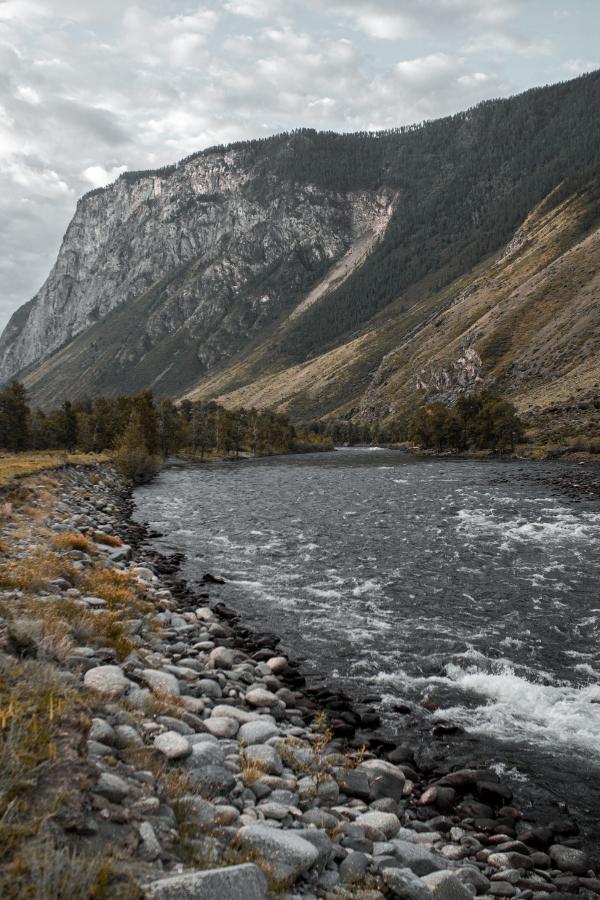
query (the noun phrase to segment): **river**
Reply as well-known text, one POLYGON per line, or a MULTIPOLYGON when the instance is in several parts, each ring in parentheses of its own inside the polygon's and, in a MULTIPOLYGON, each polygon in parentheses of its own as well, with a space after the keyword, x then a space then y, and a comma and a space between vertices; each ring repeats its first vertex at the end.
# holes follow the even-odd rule
MULTIPOLYGON (((355 697, 375 696, 384 720, 381 734, 426 741, 444 755, 444 742, 431 740, 431 729, 439 719, 464 726, 470 759, 493 763, 517 786, 522 803, 545 808, 547 817, 570 811, 591 831, 597 830, 600 804, 600 508, 597 502, 574 503, 527 478, 534 464, 520 461, 420 459, 393 450, 348 448, 329 453, 168 468, 152 483, 136 490, 137 515, 164 535, 153 544, 165 554, 180 550, 187 555, 181 571, 192 585, 207 571, 224 577, 228 583, 210 594, 238 610, 250 627, 277 632, 291 655, 306 657, 302 670, 311 679, 340 685, 355 697), (398 703, 411 707, 408 715, 394 711, 398 703)), ((536 474, 560 464, 535 464, 536 474)))

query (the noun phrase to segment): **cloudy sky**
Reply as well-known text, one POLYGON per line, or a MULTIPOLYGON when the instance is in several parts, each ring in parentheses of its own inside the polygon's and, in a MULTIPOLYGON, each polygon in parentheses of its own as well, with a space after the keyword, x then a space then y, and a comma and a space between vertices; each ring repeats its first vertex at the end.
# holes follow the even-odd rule
POLYGON ((485 99, 514 94, 530 87, 564 80, 599 67, 600 2, 594 0, 390 0, 207 0, 202 4, 162 0, 0 0, 0 330, 17 307, 33 296, 48 275, 79 196, 91 188, 109 183, 124 170, 161 166, 210 145, 270 134, 302 126, 347 131, 393 127, 456 112, 485 99))

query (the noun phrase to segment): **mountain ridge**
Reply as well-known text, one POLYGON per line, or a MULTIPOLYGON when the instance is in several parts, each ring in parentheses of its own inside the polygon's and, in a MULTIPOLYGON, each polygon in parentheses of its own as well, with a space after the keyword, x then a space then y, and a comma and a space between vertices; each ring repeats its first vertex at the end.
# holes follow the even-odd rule
MULTIPOLYGON (((85 194, 65 236, 56 266, 39 294, 16 312, 0 339, 0 379, 22 376, 35 401, 53 405, 70 395, 133 392, 149 386, 159 394, 232 397, 253 395, 252 384, 277 379, 287 370, 291 379, 343 358, 349 385, 313 407, 319 415, 347 414, 354 405, 366 419, 373 414, 362 400, 365 390, 377 403, 386 399, 371 381, 395 346, 424 331, 510 241, 529 213, 574 173, 600 161, 600 71, 550 88, 539 88, 507 100, 489 101, 461 114, 411 128, 373 134, 340 135, 303 130, 266 139, 206 150, 161 170, 125 173, 112 185, 85 194)), ((288 406, 310 416, 309 401, 288 406)), ((304 386, 298 396, 311 397, 304 386)))

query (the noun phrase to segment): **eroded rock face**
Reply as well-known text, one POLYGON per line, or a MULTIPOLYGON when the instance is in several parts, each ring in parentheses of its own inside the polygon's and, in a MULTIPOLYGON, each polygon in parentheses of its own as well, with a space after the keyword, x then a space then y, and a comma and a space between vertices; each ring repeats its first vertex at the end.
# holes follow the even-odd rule
POLYGON ((143 307, 141 321, 132 338, 116 347, 89 346, 89 364, 102 366, 137 364, 161 339, 181 329, 199 339, 198 358, 208 368, 230 352, 231 334, 246 335, 267 323, 274 308, 281 310, 287 301, 284 292, 271 291, 239 301, 248 283, 280 261, 288 265, 290 254, 298 254, 305 272, 341 257, 360 236, 383 230, 391 213, 391 194, 366 191, 340 193, 297 182, 271 184, 267 173, 255 171, 256 153, 247 148, 208 152, 159 173, 125 174, 112 185, 84 195, 67 230, 55 266, 38 294, 14 314, 0 339, 0 383, 83 332, 118 307, 135 301, 167 275, 169 281, 158 288, 157 301, 143 307), (204 332, 219 325, 209 341, 202 342, 204 332))

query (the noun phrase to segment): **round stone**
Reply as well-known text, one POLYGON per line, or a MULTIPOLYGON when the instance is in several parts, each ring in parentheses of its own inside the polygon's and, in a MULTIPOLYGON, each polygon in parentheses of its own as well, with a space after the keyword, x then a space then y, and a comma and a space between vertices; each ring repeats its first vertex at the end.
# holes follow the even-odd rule
POLYGON ((180 692, 178 679, 170 673, 165 672, 152 669, 146 669, 142 671, 144 679, 152 691, 158 695, 164 695, 175 698, 179 697, 180 692))
POLYGON ((270 708, 279 705, 278 698, 268 690, 258 687, 259 688, 254 688, 245 695, 246 702, 255 707, 266 707, 270 708))
POLYGON ((224 647, 215 647, 210 653, 210 659, 214 662, 216 667, 225 670, 229 670, 233 668, 234 657, 232 651, 224 647))
POLYGON ((180 759, 189 755, 192 751, 191 744, 187 738, 175 731, 169 731, 155 737, 154 746, 166 756, 170 760, 180 759))
POLYGON ((87 671, 84 677, 84 684, 88 687, 98 692, 107 696, 117 696, 125 693, 128 688, 130 683, 119 666, 113 665, 107 665, 94 668, 87 671))
POLYGON ((228 717, 223 717, 219 716, 215 717, 211 717, 204 720, 204 725, 209 732, 218 738, 223 739, 233 738, 238 732, 240 725, 235 719, 228 717))
POLYGON ((275 657, 267 660, 267 665, 270 669, 273 674, 276 675, 283 673, 288 667, 288 660, 284 657, 275 657))

